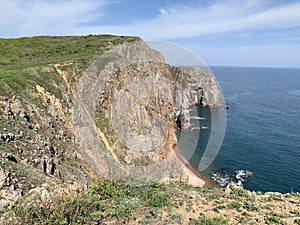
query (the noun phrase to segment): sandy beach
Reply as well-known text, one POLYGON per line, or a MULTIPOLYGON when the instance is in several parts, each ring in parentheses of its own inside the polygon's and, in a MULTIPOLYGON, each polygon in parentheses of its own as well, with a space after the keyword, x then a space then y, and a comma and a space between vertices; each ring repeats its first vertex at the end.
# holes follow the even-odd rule
POLYGON ((188 162, 176 151, 175 152, 175 157, 181 162, 183 169, 184 173, 188 176, 187 183, 197 187, 208 187, 209 183, 209 179, 202 177, 196 172, 194 170, 188 162))

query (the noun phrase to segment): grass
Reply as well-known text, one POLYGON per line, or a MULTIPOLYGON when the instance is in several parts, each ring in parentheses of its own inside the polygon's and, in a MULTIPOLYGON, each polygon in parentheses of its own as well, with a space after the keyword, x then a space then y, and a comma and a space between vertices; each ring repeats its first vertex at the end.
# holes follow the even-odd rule
POLYGON ((228 205, 228 209, 235 209, 239 211, 242 206, 242 204, 238 202, 234 201, 232 203, 231 201, 228 205))
POLYGON ((244 203, 243 207, 248 211, 259 211, 260 210, 258 206, 253 203, 252 203, 248 201, 244 202, 244 203))
MULTIPOLYGON (((246 198, 240 197, 239 201, 233 200, 228 196, 223 199, 215 200, 207 209, 203 208, 206 204, 202 204, 200 199, 205 200, 207 195, 210 195, 219 189, 205 189, 192 187, 181 182, 172 182, 168 184, 164 184, 146 180, 125 178, 118 180, 110 180, 104 179, 89 187, 87 191, 83 191, 75 195, 65 195, 54 198, 50 204, 46 203, 34 204, 32 201, 24 204, 20 201, 13 206, 10 211, 14 214, 6 214, 7 218, 13 218, 13 224, 122 224, 169 224, 214 225, 229 224, 233 220, 227 215, 231 215, 229 210, 236 209, 239 213, 234 216, 234 220, 241 223, 248 222, 255 224, 256 218, 260 218, 267 224, 284 224, 287 215, 275 213, 273 209, 267 210, 258 210, 257 206, 246 198), (183 211, 184 207, 188 207, 191 202, 191 209, 188 213, 183 211), (178 208, 177 206, 181 201, 183 204, 178 208)), ((294 219, 295 224, 299 224, 299 220, 296 216, 294 219)), ((299 215, 296 209, 289 213, 299 215)))
POLYGON ((232 193, 231 191, 230 197, 234 199, 247 198, 249 197, 248 191, 246 189, 240 188, 232 188, 232 193))
POLYGON ((73 61, 77 59, 87 59, 96 54, 99 54, 111 48, 116 45, 124 42, 137 40, 139 38, 133 37, 116 36, 106 35, 90 35, 86 36, 38 36, 29 38, 27 37, 12 39, 0 39, 0 69, 19 68, 29 67, 54 63, 61 61, 73 61))
POLYGON ((105 35, 90 35, 86 36, 41 36, 26 38, 28 37, 12 39, 0 39, 0 93, 4 94, 9 97, 17 94, 25 98, 30 90, 34 90, 36 83, 43 87, 49 92, 53 94, 60 99, 62 98, 62 94, 58 87, 62 80, 54 70, 54 67, 50 68, 49 65, 54 64, 68 62, 75 62, 81 65, 88 65, 93 60, 98 57, 104 52, 110 49, 114 46, 125 42, 129 42, 139 39, 136 37, 129 37, 105 35))
POLYGON ((16 216, 16 224, 96 224, 116 219, 122 223, 127 221, 132 218, 132 211, 139 211, 144 208, 149 209, 149 213, 142 219, 142 224, 146 224, 154 220, 157 215, 158 209, 162 208, 169 204, 170 194, 166 192, 166 188, 164 185, 154 182, 146 183, 137 186, 132 184, 130 181, 117 181, 103 180, 91 187, 87 192, 82 192, 78 197, 69 197, 63 196, 57 199, 50 206, 44 205, 40 206, 28 205, 27 206, 17 205, 13 209, 16 216))
POLYGON ((282 217, 282 216, 276 213, 271 213, 273 212, 269 213, 264 217, 264 220, 267 225, 268 224, 283 224, 282 217))
POLYGON ((218 217, 209 218, 205 216, 200 216, 202 217, 198 217, 200 218, 196 220, 191 220, 190 223, 190 225, 223 225, 228 224, 229 220, 228 218, 218 217))

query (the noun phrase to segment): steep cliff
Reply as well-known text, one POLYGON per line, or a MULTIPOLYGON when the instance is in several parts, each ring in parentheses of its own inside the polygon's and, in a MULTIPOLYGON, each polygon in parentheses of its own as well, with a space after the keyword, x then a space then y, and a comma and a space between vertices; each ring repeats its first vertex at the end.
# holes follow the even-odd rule
POLYGON ((187 109, 193 104, 214 105, 220 104, 220 94, 213 76, 199 68, 179 68, 168 66, 160 53, 152 49, 139 38, 131 37, 97 36, 90 35, 85 37, 40 37, 16 39, 1 39, 0 76, 0 189, 0 208, 4 208, 25 194, 49 183, 55 184, 75 182, 85 188, 94 178, 104 177, 111 178, 130 176, 159 180, 188 179, 183 166, 174 153, 176 142, 175 135, 177 115, 180 110, 187 109))
POLYGON ((160 53, 150 48, 142 41, 122 44, 103 54, 89 66, 80 79, 77 85, 73 110, 73 120, 75 135, 82 153, 86 160, 100 175, 110 177, 133 176, 142 176, 153 179, 164 180, 179 178, 183 172, 182 165, 175 156, 174 151, 176 146, 175 131, 176 112, 183 108, 187 109, 194 104, 202 104, 215 106, 220 104, 220 93, 213 75, 199 68, 177 68, 168 66, 160 53))

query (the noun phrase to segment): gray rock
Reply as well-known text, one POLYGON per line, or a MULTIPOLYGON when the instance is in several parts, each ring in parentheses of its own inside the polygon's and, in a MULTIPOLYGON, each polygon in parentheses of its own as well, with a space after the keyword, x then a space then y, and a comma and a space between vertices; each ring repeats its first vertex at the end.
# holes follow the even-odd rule
POLYGON ((214 106, 221 104, 220 95, 216 80, 213 75, 197 67, 181 67, 177 68, 168 66, 160 53, 150 48, 142 41, 136 41, 118 46, 106 54, 101 55, 87 70, 79 80, 77 85, 75 101, 72 110, 72 119, 76 141, 84 158, 99 176, 120 177, 126 175, 140 176, 162 180, 168 180, 178 176, 182 171, 182 165, 173 155, 176 143, 174 139, 175 125, 176 112, 182 108, 183 124, 184 129, 190 129, 188 108, 192 105, 199 104, 214 106), (99 130, 95 125, 96 116, 100 114, 105 123, 98 128, 104 132, 99 134, 99 130), (114 145, 110 145, 110 140, 114 140, 114 145))

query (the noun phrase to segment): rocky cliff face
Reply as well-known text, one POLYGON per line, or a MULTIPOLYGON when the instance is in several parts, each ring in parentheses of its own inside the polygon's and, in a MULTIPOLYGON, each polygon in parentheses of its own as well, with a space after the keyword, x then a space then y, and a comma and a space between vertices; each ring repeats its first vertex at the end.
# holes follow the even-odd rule
MULTIPOLYGON (((220 104, 220 93, 213 75, 199 68, 189 68, 183 67, 177 68, 168 66, 160 53, 150 48, 142 41, 126 43, 113 49, 94 61, 79 80, 76 91, 76 98, 73 110, 73 120, 75 135, 83 155, 87 160, 100 175, 109 177, 130 176, 144 176, 155 179, 168 180, 182 175, 182 166, 173 153, 177 144, 174 134, 176 129, 175 122, 177 117, 176 113, 182 109, 188 109, 191 105, 198 104, 216 106, 220 104)), ((189 128, 188 122, 183 124, 185 130, 189 128)))
MULTIPOLYGON (((36 64, 13 70, 11 63, 7 66, 0 65, 0 87, 1 91, 0 102, 0 211, 28 192, 43 187, 48 183, 78 183, 84 188, 94 177, 117 177, 132 176, 145 177, 160 180, 185 179, 183 165, 173 153, 177 143, 174 134, 177 127, 175 122, 180 111, 188 109, 193 104, 220 105, 220 94, 214 76, 198 68, 172 67, 166 64, 162 55, 137 38, 102 37, 105 48, 100 45, 98 50, 84 59, 77 56, 72 60, 70 55, 66 56, 70 60, 58 60, 54 63, 36 64)), ((84 37, 83 50, 95 46, 86 44, 92 41, 98 41, 98 37, 84 37)), ((16 67, 24 64, 21 58, 16 67)), ((183 128, 190 128, 187 121, 183 128)), ((54 46, 57 52, 62 46, 54 46)), ((69 50, 65 46, 63 54, 69 50)), ((69 54, 78 52, 71 50, 69 54)), ((35 58, 29 58, 30 62, 35 58)))

